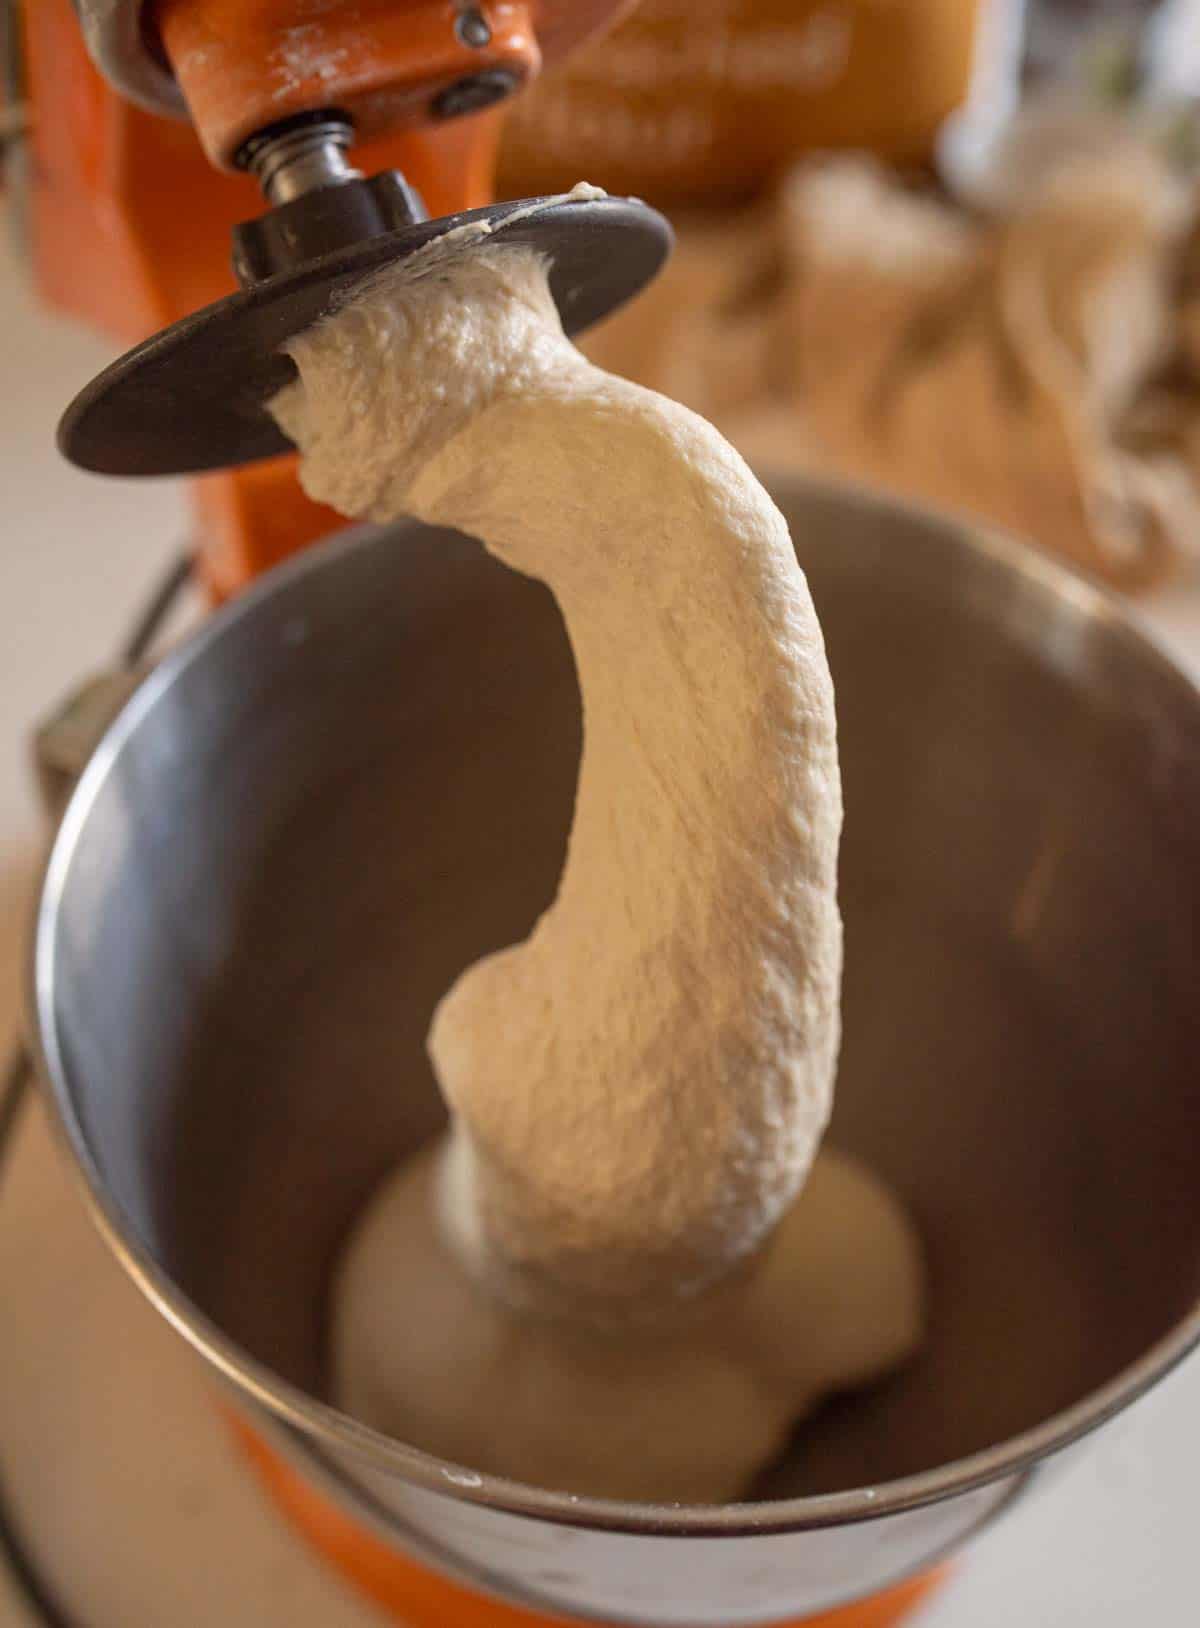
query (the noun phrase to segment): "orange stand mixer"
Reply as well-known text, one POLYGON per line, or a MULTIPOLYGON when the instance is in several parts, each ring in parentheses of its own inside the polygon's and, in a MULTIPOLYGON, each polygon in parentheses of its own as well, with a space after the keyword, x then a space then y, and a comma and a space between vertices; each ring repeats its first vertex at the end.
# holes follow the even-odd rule
MULTIPOLYGON (((628 8, 619 0, 331 0, 57 0, 29 0, 19 15, 24 93, 32 111, 25 221, 38 287, 50 302, 137 346, 83 390, 64 416, 59 441, 73 462, 110 474, 193 474, 201 572, 213 598, 225 598, 287 555, 343 524, 342 518, 303 496, 284 440, 262 407, 292 372, 279 348, 367 273, 416 249, 464 219, 543 250, 552 261, 551 285, 569 332, 579 331, 639 291, 669 253, 671 231, 659 215, 634 200, 565 197, 534 208, 489 202, 501 103, 550 61, 628 8)), ((362 1590, 412 1628, 524 1628, 567 1623, 448 1580, 374 1535, 296 1473, 261 1435, 234 1422, 250 1461, 293 1522, 362 1590)), ((857 1605, 808 1621, 832 1628, 884 1628, 904 1615, 932 1584, 924 1577, 857 1605)))

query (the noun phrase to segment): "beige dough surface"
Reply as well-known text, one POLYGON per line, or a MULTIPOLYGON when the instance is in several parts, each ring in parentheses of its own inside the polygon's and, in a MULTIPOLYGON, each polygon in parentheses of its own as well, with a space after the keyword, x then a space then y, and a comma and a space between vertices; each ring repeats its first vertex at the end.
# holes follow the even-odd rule
POLYGON ((716 1290, 674 1328, 637 1337, 514 1314, 468 1275, 437 1222, 434 1197, 439 1149, 409 1162, 376 1196, 347 1251, 339 1280, 335 1323, 337 1388, 344 1407, 391 1435, 470 1468, 572 1493, 662 1502, 718 1502, 743 1496, 754 1476, 779 1454, 794 1423, 826 1395, 868 1383, 914 1347, 920 1335, 923 1266, 915 1233, 896 1201, 859 1163, 834 1152, 819 1153, 807 1182, 745 1281, 716 1290))
POLYGON ((574 652, 583 704, 584 744, 571 837, 558 895, 526 941, 468 967, 437 1008, 428 1045, 453 1120, 445 1154, 401 1169, 376 1202, 348 1250, 335 1299, 334 1350, 338 1396, 352 1412, 402 1438, 472 1465, 579 1492, 684 1500, 731 1497, 778 1448, 792 1422, 827 1390, 870 1378, 912 1349, 920 1320, 919 1256, 901 1215, 870 1179, 839 1162, 822 1165, 797 1206, 829 1114, 837 1056, 841 939, 835 881, 841 809, 832 689, 818 623, 783 518, 740 458, 706 422, 676 404, 592 367, 563 336, 541 262, 528 251, 451 236, 374 283, 291 346, 300 377, 272 406, 302 454, 305 486, 346 513, 390 520, 404 513, 471 533, 507 565, 547 582, 560 605, 574 652))

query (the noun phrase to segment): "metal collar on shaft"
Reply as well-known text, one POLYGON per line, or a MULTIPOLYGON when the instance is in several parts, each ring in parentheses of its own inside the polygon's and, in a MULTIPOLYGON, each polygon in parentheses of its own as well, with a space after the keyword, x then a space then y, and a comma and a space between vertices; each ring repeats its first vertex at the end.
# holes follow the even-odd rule
POLYGON ((348 163, 346 155, 353 141, 353 125, 345 116, 333 111, 306 116, 260 133, 245 144, 238 156, 239 166, 250 171, 256 177, 268 202, 276 206, 288 203, 314 190, 359 179, 362 173, 348 163))

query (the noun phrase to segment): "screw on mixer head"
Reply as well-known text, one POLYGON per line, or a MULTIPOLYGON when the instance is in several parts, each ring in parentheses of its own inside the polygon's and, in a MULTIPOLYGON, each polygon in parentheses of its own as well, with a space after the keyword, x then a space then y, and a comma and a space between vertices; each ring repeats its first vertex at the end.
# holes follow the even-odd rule
POLYGON ((256 174, 273 209, 235 229, 233 259, 243 291, 192 314, 127 353, 81 391, 59 422, 59 447, 72 462, 94 471, 121 475, 189 473, 237 465, 292 450, 264 406, 296 373, 283 349, 287 341, 344 301, 367 275, 408 256, 457 226, 484 222, 487 233, 463 238, 463 252, 492 239, 535 249, 550 263, 549 282, 567 333, 579 333, 633 296, 657 273, 670 250, 672 235, 665 219, 638 200, 575 195, 508 202, 429 221, 419 195, 396 170, 365 178, 347 162, 351 122, 334 110, 320 110, 264 130, 243 145, 238 161, 256 174))

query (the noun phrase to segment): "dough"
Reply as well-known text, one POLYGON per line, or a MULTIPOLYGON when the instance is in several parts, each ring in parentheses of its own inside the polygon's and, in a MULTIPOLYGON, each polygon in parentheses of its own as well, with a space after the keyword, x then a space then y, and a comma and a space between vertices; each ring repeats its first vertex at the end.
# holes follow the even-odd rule
POLYGON ((338 1399, 348 1411, 392 1436, 469 1467, 576 1494, 668 1502, 717 1502, 744 1496, 754 1476, 781 1453, 793 1424, 827 1395, 870 1382, 912 1350, 920 1337, 923 1262, 911 1225, 887 1190, 855 1161, 825 1150, 748 1278, 712 1291, 670 1328, 632 1335, 515 1313, 470 1277, 437 1221, 435 1202, 440 1149, 411 1161, 380 1190, 355 1234, 341 1269, 334 1326, 338 1399))
POLYGON ((429 1049, 453 1118, 447 1148, 397 1172, 352 1240, 338 1285, 334 1337, 337 1394, 349 1411, 403 1439, 478 1467, 579 1492, 698 1501, 735 1495, 820 1393, 881 1371, 913 1348, 920 1320, 920 1258, 904 1219, 871 1179, 838 1160, 821 1167, 796 1206, 829 1114, 837 1052, 841 937, 835 882, 841 811, 832 689, 818 623, 782 517, 737 454, 694 413, 592 367, 563 336, 541 261, 530 251, 451 235, 381 277, 290 347, 300 375, 272 407, 301 452, 305 488, 347 513, 386 521, 404 513, 474 534, 508 566, 545 581, 559 600, 577 662, 585 741, 573 827, 558 896, 526 941, 468 967, 436 1010, 429 1049))

